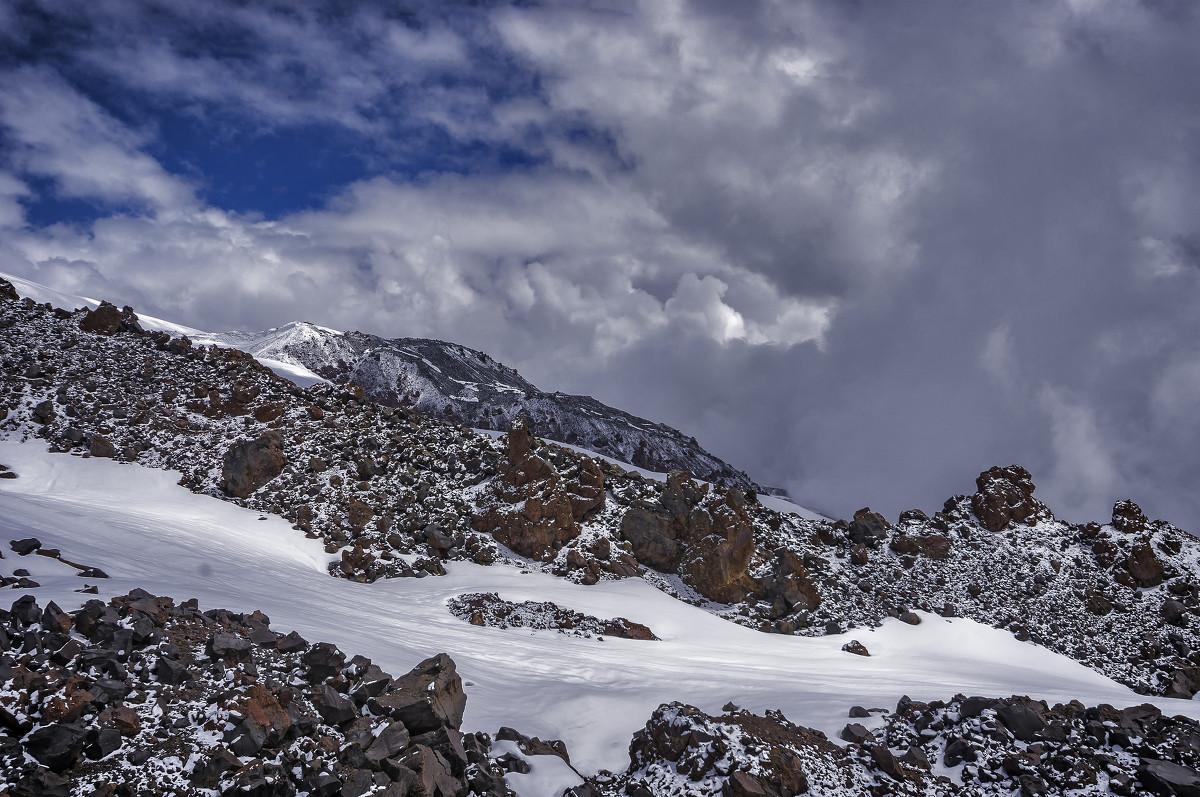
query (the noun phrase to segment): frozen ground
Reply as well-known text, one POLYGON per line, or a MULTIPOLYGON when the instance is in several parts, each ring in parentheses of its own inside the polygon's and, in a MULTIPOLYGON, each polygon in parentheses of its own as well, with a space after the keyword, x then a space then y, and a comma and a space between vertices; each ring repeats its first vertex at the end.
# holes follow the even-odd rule
MULTIPOLYGON (((18 557, 7 549, 7 540, 35 536, 70 560, 104 569, 112 578, 98 581, 103 599, 136 587, 181 599, 197 596, 203 608, 262 609, 278 630, 295 629, 311 641, 332 641, 348 652, 366 654, 395 675, 435 652, 446 651, 457 661, 469 695, 464 729, 494 731, 506 724, 532 735, 564 739, 580 771, 625 768, 630 737, 663 701, 682 700, 714 713, 728 700, 756 712, 778 707, 793 721, 822 729, 836 739, 850 705, 892 707, 902 693, 924 701, 960 693, 1002 696, 1026 694, 1052 701, 1108 702, 1120 706, 1145 702, 1141 696, 1072 661, 970 621, 929 616, 916 628, 893 621, 875 632, 854 632, 873 654, 865 659, 839 650, 849 635, 813 639, 762 634, 733 624, 671 598, 636 578, 586 587, 511 567, 450 564, 448 577, 390 580, 364 586, 326 575, 329 555, 286 523, 178 488, 173 473, 47 452, 37 443, 1 442, 0 460, 21 476, 0 483, 0 539, 4 544, 3 572, 26 566, 42 587, 33 591, 41 604, 52 599, 68 610, 90 597, 73 591, 85 582, 64 565, 37 555, 18 557), (649 626, 662 642, 582 639, 547 631, 474 627, 453 617, 444 609, 447 598, 467 591, 493 591, 510 600, 546 600, 599 617, 622 616, 649 626)), ((548 780, 562 781, 561 769, 522 779, 522 794, 548 793, 548 780)), ((1166 711, 1200 718, 1200 702, 1156 700, 1166 711)))

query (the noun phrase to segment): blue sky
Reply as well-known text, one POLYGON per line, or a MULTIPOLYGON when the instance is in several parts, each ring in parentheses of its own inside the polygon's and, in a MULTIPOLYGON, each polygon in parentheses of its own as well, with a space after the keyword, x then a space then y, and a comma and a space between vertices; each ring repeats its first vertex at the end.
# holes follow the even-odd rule
POLYGON ((0 6, 0 269, 204 328, 262 328, 301 318, 335 327, 454 340, 487 351, 546 389, 580 392, 678 427, 760 480, 785 485, 807 503, 843 516, 866 504, 892 515, 913 505, 932 511, 990 465, 1017 462, 1031 469, 1046 501, 1072 519, 1105 519, 1114 499, 1132 497, 1152 513, 1200 530, 1194 475, 1200 471, 1200 112, 1198 14, 1190 2, 1106 0, 852 4, 830 0, 648 0, 644 2, 280 3, 22 0, 0 6))

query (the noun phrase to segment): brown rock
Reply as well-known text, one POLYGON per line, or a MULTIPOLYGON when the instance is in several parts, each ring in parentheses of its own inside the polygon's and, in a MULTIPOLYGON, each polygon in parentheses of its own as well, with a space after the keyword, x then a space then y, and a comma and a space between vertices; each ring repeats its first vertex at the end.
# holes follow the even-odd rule
POLYGON ((116 456, 117 450, 112 442, 102 435, 94 434, 89 436, 88 440, 90 453, 93 457, 108 458, 112 458, 116 456))
POLYGON ((443 653, 422 662, 410 672, 392 682, 385 693, 371 700, 372 711, 377 715, 385 715, 402 722, 411 734, 419 734, 445 727, 458 729, 461 724, 466 701, 461 679, 451 658, 443 653))
POLYGON ((1113 507, 1111 524, 1119 531, 1129 534, 1141 533, 1145 531, 1148 520, 1138 505, 1129 499, 1117 501, 1113 507))
POLYGON ((1051 519, 1053 516, 1045 505, 1033 497, 1035 487, 1028 471, 1016 464, 1005 468, 995 467, 980 474, 976 481, 978 490, 971 498, 972 511, 988 531, 998 532, 1007 527, 1010 522, 1024 522, 1031 525, 1040 519, 1051 519))
POLYGON ((1137 585, 1145 588, 1157 586, 1165 580, 1165 567, 1163 562, 1158 559, 1149 544, 1142 544, 1134 548, 1131 554, 1124 562, 1124 566, 1137 585))
POLYGON ((374 510, 367 504, 358 498, 349 500, 348 519, 352 527, 356 529, 363 529, 374 516, 374 510))
POLYGON ((676 532, 669 517, 642 507, 635 506, 626 511, 621 521, 620 532, 622 539, 631 543, 634 557, 639 562, 662 572, 672 572, 678 564, 682 555, 682 548, 675 539, 676 532))
POLYGON ((80 329, 87 332, 109 335, 115 334, 121 331, 123 320, 121 311, 113 305, 105 301, 101 303, 99 307, 94 310, 88 309, 80 322, 80 329))
POLYGON ((240 441, 232 445, 225 454, 220 488, 227 494, 234 497, 245 498, 266 484, 281 473, 287 461, 283 449, 283 439, 280 431, 268 430, 254 440, 240 441))

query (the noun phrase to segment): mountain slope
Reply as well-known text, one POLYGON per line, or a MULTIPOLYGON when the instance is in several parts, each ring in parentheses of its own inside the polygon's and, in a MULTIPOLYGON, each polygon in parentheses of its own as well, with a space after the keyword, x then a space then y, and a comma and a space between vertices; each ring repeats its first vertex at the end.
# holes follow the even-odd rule
POLYGON ((421 338, 387 339, 359 332, 340 332, 304 322, 294 322, 281 327, 255 333, 230 332, 196 337, 196 341, 241 349, 267 364, 282 363, 298 366, 336 384, 360 384, 368 399, 387 406, 407 406, 427 415, 479 428, 506 432, 518 416, 528 416, 536 435, 590 450, 658 473, 685 469, 698 478, 728 486, 757 487, 747 475, 703 449, 696 440, 665 424, 656 423, 606 405, 591 397, 544 392, 487 354, 456 344, 421 338))

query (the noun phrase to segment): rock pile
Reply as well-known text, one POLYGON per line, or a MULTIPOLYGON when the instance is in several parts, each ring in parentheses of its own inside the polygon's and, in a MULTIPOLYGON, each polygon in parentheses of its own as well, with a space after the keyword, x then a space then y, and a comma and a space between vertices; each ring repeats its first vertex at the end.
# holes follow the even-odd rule
MULTIPOLYGON (((681 703, 662 704, 630 743, 630 770, 618 776, 603 772, 588 780, 593 794, 644 797, 793 797, 797 795, 1023 795, 1191 795, 1200 790, 1200 725, 1191 719, 1165 716, 1150 704, 1120 709, 1105 705, 1088 708, 1078 703, 1050 706, 1023 696, 1001 699, 957 696, 948 702, 919 703, 905 698, 871 730, 859 723, 848 723, 840 735, 849 745, 840 748, 818 731, 794 725, 778 711, 759 716, 727 706, 728 714, 715 717, 681 703)), ((870 715, 859 708, 852 716, 870 715)))
POLYGON ((466 698, 453 661, 443 653, 419 664, 409 673, 394 678, 362 656, 349 657, 328 643, 311 644, 294 633, 274 632, 262 613, 239 614, 223 610, 199 611, 193 600, 181 603, 138 590, 105 603, 93 600, 71 615, 51 603, 40 608, 30 594, 0 613, 0 769, 15 795, 219 794, 224 795, 426 795, 430 797, 509 794, 501 766, 488 756, 491 740, 486 734, 463 734, 460 729, 466 698))
POLYGON ((605 620, 561 607, 549 601, 543 602, 527 601, 516 603, 501 599, 496 593, 469 593, 452 598, 447 605, 453 615, 474 625, 503 628, 553 629, 565 634, 587 638, 603 636, 639 640, 658 640, 647 626, 621 618, 605 620))

